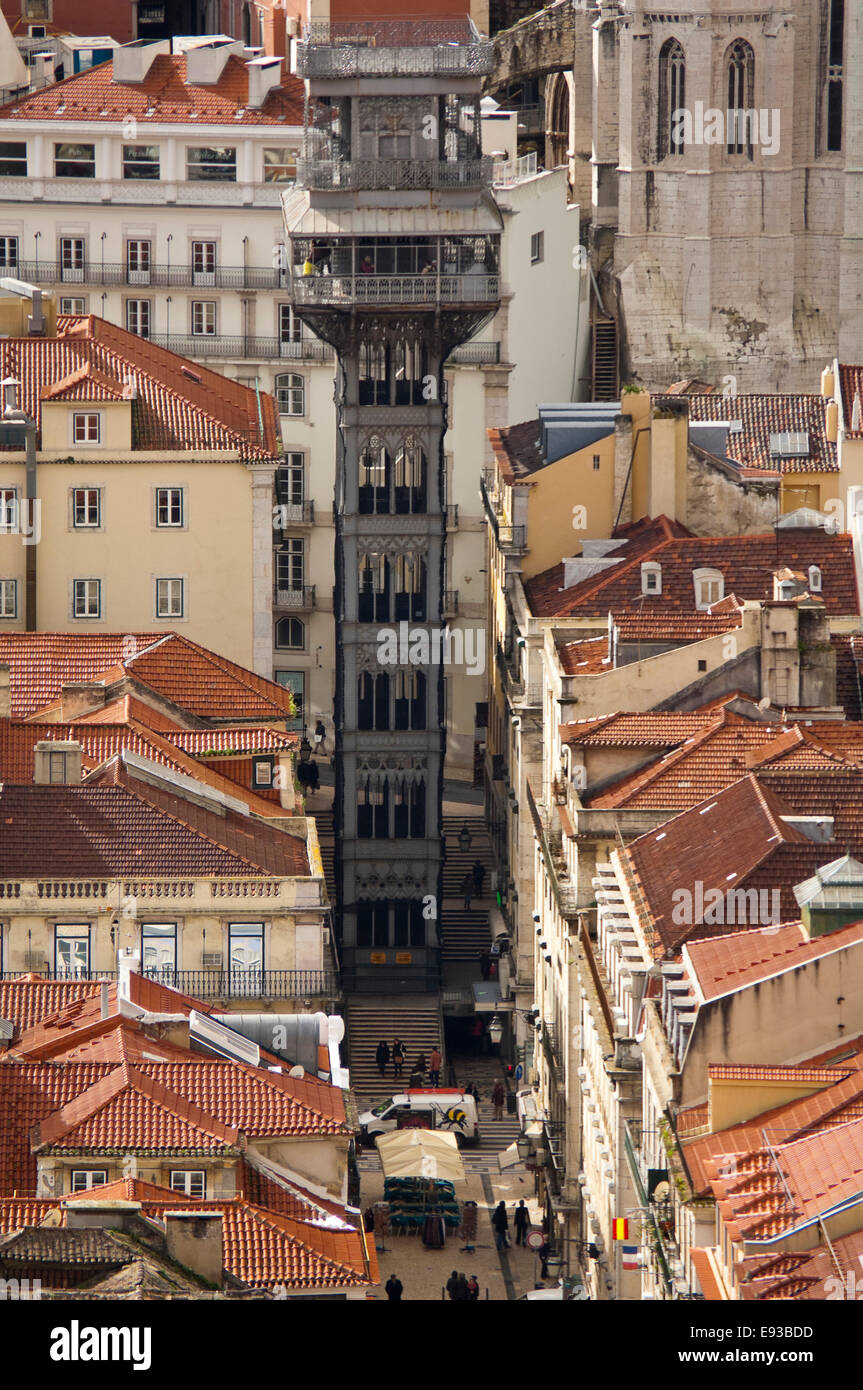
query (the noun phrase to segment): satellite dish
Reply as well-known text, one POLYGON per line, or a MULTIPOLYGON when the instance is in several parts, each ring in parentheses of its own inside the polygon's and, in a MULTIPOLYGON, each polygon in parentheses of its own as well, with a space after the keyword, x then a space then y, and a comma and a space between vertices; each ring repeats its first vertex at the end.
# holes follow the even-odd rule
POLYGON ((660 1203, 666 1202, 670 1195, 670 1184, 666 1179, 657 1184, 653 1192, 653 1200, 660 1203))
POLYGON ((302 1079, 305 1075, 305 1068, 301 1065, 294 1065, 288 1073, 289 1077, 297 1079, 302 1079))

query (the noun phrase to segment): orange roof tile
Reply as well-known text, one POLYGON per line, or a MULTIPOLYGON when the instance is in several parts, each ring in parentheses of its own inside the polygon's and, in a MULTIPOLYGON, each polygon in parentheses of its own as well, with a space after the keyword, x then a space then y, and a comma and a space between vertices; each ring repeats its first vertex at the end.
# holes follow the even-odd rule
POLYGON ((705 1001, 721 997, 807 963, 863 940, 863 923, 853 923, 810 940, 801 922, 793 921, 766 932, 758 928, 687 942, 683 948, 689 971, 705 1001))

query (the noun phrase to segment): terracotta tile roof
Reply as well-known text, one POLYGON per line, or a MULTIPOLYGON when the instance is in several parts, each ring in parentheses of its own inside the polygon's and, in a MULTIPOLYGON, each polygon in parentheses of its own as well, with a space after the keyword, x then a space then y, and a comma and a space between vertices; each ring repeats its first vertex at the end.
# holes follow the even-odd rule
POLYGON ((698 1278, 704 1298, 708 1301, 725 1301, 727 1297, 710 1250, 706 1248, 694 1248, 690 1249, 690 1258, 698 1278))
POLYGON ((94 981, 72 980, 54 981, 36 977, 22 977, 18 979, 0 981, 0 1017, 14 1023, 16 1036, 37 1026, 45 1019, 55 1015, 74 1001, 97 1000, 97 1007, 100 994, 100 984, 94 981))
MULTIPOLYGON (((86 1025, 76 1027, 68 1025, 61 1027, 44 1025, 20 1036, 11 1046, 9 1053, 16 1058, 31 1060, 52 1060, 120 1063, 126 1061, 136 1064, 144 1060, 178 1061, 189 1060, 190 1052, 163 1039, 150 1037, 141 1026, 126 1018, 113 1014, 106 1019, 98 1018, 86 1025)), ((194 1053, 192 1059, 203 1060, 202 1054, 194 1053)))
POLYGON ((727 397, 713 393, 696 393, 689 397, 690 422, 741 421, 742 431, 728 434, 727 454, 745 468, 769 472, 834 471, 838 469, 836 444, 826 437, 826 399, 815 393, 745 394, 727 397), (808 431, 811 454, 806 457, 775 457, 770 453, 770 434, 808 431))
POLYGON ((842 404, 842 412, 845 431, 847 437, 856 438, 863 436, 863 428, 855 431, 852 427, 854 399, 858 395, 863 403, 863 365, 857 364, 843 364, 839 363, 839 384, 842 404))
POLYGON ((20 633, 0 633, 0 661, 10 665, 11 713, 16 719, 45 714, 58 701, 64 683, 99 682, 109 685, 125 677, 177 706, 178 710, 195 719, 235 722, 239 719, 282 723, 292 716, 293 706, 289 691, 177 633, 20 633), (137 654, 126 657, 133 641, 137 654))
POLYGON ((610 612, 618 622, 625 614, 651 612, 656 618, 668 614, 694 616, 697 612, 693 572, 701 567, 715 569, 723 576, 726 595, 735 594, 740 601, 773 600, 773 572, 786 567, 805 574, 811 564, 822 570, 822 599, 829 615, 853 616, 860 613, 851 538, 844 534, 829 535, 822 529, 778 529, 771 534, 721 537, 664 536, 661 524, 670 525, 665 518, 658 518, 629 540, 620 552, 620 563, 565 589, 563 562, 526 581, 524 590, 531 613, 537 617, 565 616, 606 617, 610 612), (641 590, 641 564, 649 559, 662 565, 662 594, 646 597, 641 590))
POLYGON ((607 634, 597 638, 573 642, 556 642, 557 650, 563 672, 568 675, 594 674, 612 669, 612 664, 608 654, 609 644, 607 634))
POLYGON ((540 432, 540 420, 536 419, 511 426, 488 430, 488 435, 494 457, 504 483, 510 484, 526 479, 546 466, 546 461, 539 446, 540 432))
POLYGON ((615 614, 614 619, 619 641, 624 643, 647 642, 676 642, 681 644, 703 640, 739 628, 742 622, 739 609, 731 612, 657 613, 644 610, 639 612, 615 614))
POLYGON ((31 1227, 0 1237, 0 1263, 47 1265, 120 1266, 133 1258, 129 1250, 106 1231, 98 1229, 72 1229, 65 1227, 31 1227))
POLYGON ((125 695, 89 713, 78 716, 75 721, 76 725, 114 724, 126 724, 133 721, 155 731, 166 733, 173 733, 182 729, 177 721, 161 711, 130 695, 125 695))
POLYGON ((842 707, 847 718, 851 720, 863 720, 863 637, 851 633, 831 634, 831 643, 836 653, 837 701, 842 707))
POLYGON ((857 943, 863 940, 863 923, 853 923, 810 940, 800 921, 780 925, 775 931, 766 932, 757 928, 688 942, 683 947, 688 973, 696 983, 704 1001, 722 997, 857 943))
POLYGON ((785 1250, 745 1257, 736 1263, 735 1272, 739 1293, 743 1300, 771 1301, 776 1300, 824 1300, 832 1288, 835 1296, 852 1300, 857 1297, 863 1248, 863 1229, 845 1236, 831 1239, 830 1248, 826 1244, 802 1251, 785 1250))
POLYGON ((225 754, 241 753, 274 753, 291 749, 296 750, 299 745, 299 734, 280 731, 271 728, 242 726, 231 728, 203 729, 170 731, 167 735, 167 741, 197 759, 203 755, 219 752, 225 754))
POLYGON ((187 80, 185 55, 157 55, 142 82, 127 85, 114 80, 111 60, 0 107, 0 119, 5 121, 24 120, 55 121, 60 115, 64 124, 77 121, 105 121, 117 124, 130 117, 138 121, 140 138, 144 140, 148 123, 166 123, 195 126, 194 112, 200 125, 222 124, 231 126, 270 125, 283 134, 286 126, 303 126, 303 83, 283 68, 281 85, 270 91, 260 109, 249 108, 248 70, 239 55, 229 57, 217 82, 211 85, 190 84, 187 80))
POLYGON ((819 865, 837 857, 840 847, 833 842, 814 842, 781 818, 792 813, 790 807, 750 774, 719 793, 666 822, 662 828, 637 838, 622 852, 635 877, 647 917, 645 928, 654 932, 658 949, 675 949, 688 939, 728 934, 726 925, 704 921, 712 902, 711 892, 766 891, 771 923, 796 920, 800 912, 790 887, 812 874, 819 865), (778 904, 778 915, 773 918, 773 908, 778 904), (701 898, 695 885, 701 884, 701 898))
POLYGON ((705 726, 705 715, 700 712, 679 712, 675 711, 635 713, 619 712, 561 725, 560 732, 564 742, 590 747, 621 746, 666 748, 677 745, 701 732, 705 726))
POLYGON ((15 376, 20 382, 20 404, 35 420, 41 432, 42 405, 53 389, 59 390, 60 398, 101 401, 129 398, 129 383, 133 381, 137 391, 132 402, 132 448, 139 451, 194 450, 206 452, 237 451, 244 457, 275 457, 278 435, 275 403, 268 393, 260 392, 265 434, 262 439, 255 391, 95 316, 63 317, 54 337, 7 338, 0 341, 0 363, 4 376, 15 376), (55 389, 43 384, 58 383, 55 389))
POLYGON ((114 877, 132 873, 161 876, 256 875, 296 876, 309 873, 305 841, 229 810, 223 816, 183 798, 130 778, 119 785, 84 784, 77 787, 4 785, 0 791, 0 814, 5 828, 0 847, 0 877, 89 876, 114 877))

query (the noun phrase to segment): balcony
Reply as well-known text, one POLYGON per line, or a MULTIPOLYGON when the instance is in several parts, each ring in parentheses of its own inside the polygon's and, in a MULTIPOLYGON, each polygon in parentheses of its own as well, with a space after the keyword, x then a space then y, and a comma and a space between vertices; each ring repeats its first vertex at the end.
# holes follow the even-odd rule
POLYGON ((300 526, 309 526, 315 524, 314 501, 296 502, 285 502, 277 500, 278 513, 274 515, 274 528, 283 530, 300 526))
POLYGON ((153 333, 148 336, 148 341, 177 354, 195 359, 212 358, 255 360, 290 360, 327 361, 332 357, 333 349, 327 344, 317 339, 306 339, 296 342, 283 342, 277 337, 265 337, 241 335, 166 335, 153 333))
POLYGON ((316 607, 316 590, 314 585, 287 586, 277 582, 274 588, 273 609, 294 611, 312 609, 316 607))
MULTIPOLYGON (((340 991, 336 972, 331 970, 240 970, 236 971, 159 969, 141 971, 144 976, 200 1000, 251 998, 258 999, 276 999, 320 997, 337 997, 340 991)), ((42 969, 27 972, 47 981, 115 981, 118 977, 117 970, 76 970, 65 973, 42 969)), ((0 980, 15 980, 23 972, 7 971, 0 973, 0 980)))
POLYGON ((453 364, 464 365, 492 365, 500 362, 500 341, 491 342, 468 342, 456 348, 447 360, 447 365, 453 364))
POLYGON ((196 270, 190 265, 151 264, 145 269, 131 269, 128 264, 90 260, 74 266, 66 266, 59 261, 38 259, 31 261, 21 261, 5 267, 5 272, 31 283, 55 285, 65 284, 118 286, 134 288, 184 288, 254 290, 274 290, 286 287, 289 277, 288 271, 271 267, 219 266, 209 270, 196 270))
POLYGON ((470 19, 442 19, 416 20, 318 20, 306 25, 303 32, 304 43, 297 46, 297 75, 302 78, 348 79, 361 77, 438 76, 486 76, 493 70, 493 44, 482 40, 470 19))
POLYGON ((468 272, 464 274, 376 275, 323 275, 293 276, 288 294, 294 304, 318 308, 325 307, 349 310, 358 304, 397 305, 411 304, 420 306, 497 304, 499 297, 499 276, 468 272))
POLYGON ((496 528, 496 540, 501 551, 505 554, 522 554, 527 550, 526 539, 526 525, 499 524, 496 528))
POLYGON ((297 183, 312 190, 323 191, 335 189, 353 191, 376 190, 432 190, 458 188, 480 188, 490 185, 492 173, 492 160, 485 157, 471 160, 443 161, 428 159, 376 160, 346 160, 319 158, 297 160, 297 183))

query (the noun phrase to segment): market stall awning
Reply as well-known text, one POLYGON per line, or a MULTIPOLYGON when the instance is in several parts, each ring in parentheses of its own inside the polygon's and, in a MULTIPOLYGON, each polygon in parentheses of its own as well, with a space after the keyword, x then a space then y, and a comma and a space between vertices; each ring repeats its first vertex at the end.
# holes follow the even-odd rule
POLYGON ((413 1177, 437 1180, 462 1181, 467 1179, 454 1133, 421 1129, 407 1129, 379 1136, 376 1141, 385 1177, 413 1177))

